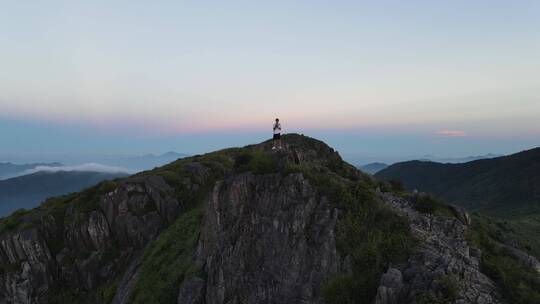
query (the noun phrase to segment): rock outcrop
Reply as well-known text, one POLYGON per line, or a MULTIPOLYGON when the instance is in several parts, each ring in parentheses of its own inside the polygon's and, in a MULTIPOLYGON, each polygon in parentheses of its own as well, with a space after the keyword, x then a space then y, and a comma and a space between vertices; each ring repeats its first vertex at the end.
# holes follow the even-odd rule
MULTIPOLYGON (((337 219, 337 210, 331 207, 327 199, 319 196, 307 180, 300 173, 282 176, 278 173, 260 176, 247 173, 237 175, 217 184, 206 204, 206 213, 196 259, 204 265, 204 269, 207 274, 204 291, 205 304, 232 303, 321 303, 320 285, 327 279, 338 272, 339 257, 335 245, 335 227, 337 219)), ((190 281, 181 286, 181 290, 193 290, 185 286, 194 284, 190 281)))
POLYGON ((408 218, 413 232, 420 243, 414 251, 408 262, 397 269, 391 268, 383 277, 378 292, 377 303, 381 304, 414 303, 419 299, 425 299, 427 303, 442 299, 452 303, 502 303, 501 296, 495 284, 480 271, 480 261, 478 257, 470 254, 471 250, 465 239, 465 232, 470 221, 468 215, 461 209, 453 209, 458 212, 455 218, 423 214, 415 210, 408 201, 390 194, 381 194, 385 203, 399 213, 408 218))

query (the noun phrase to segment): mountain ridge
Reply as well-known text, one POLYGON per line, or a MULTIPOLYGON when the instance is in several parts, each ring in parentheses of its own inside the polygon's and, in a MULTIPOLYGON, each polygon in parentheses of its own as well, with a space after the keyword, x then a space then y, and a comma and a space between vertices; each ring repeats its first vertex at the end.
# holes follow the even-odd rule
MULTIPOLYGON (((96 186, 67 196, 49 199, 36 209, 16 213, 0 222, 0 295, 9 303, 217 303, 369 303, 386 304, 409 303, 506 303, 507 298, 519 303, 534 296, 534 279, 512 276, 511 284, 523 284, 515 293, 507 281, 496 282, 481 271, 481 265, 501 255, 493 250, 504 246, 478 230, 479 239, 493 241, 491 248, 474 242, 476 234, 466 241, 471 219, 462 210, 392 189, 391 184, 374 180, 343 161, 337 152, 319 140, 295 134, 282 135, 285 149, 273 151, 271 141, 239 148, 232 148, 179 160, 159 168, 114 181, 103 182, 96 186), (490 253, 486 262, 479 253, 480 247, 490 253)), ((517 275, 530 274, 533 270, 516 258, 507 258, 517 275)), ((508 275, 508 270, 489 268, 496 274, 508 275)))
POLYGON ((395 164, 377 173, 375 176, 386 179, 400 179, 408 190, 417 190, 432 193, 449 201, 467 208, 473 211, 483 211, 489 214, 500 216, 521 215, 540 212, 540 148, 535 148, 510 155, 489 159, 478 160, 462 164, 443 164, 432 162, 412 161, 395 164))

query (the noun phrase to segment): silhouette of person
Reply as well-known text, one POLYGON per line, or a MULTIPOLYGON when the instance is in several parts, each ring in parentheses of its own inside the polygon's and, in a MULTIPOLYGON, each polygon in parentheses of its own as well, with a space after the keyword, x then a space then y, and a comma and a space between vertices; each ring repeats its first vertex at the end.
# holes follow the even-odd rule
POLYGON ((276 117, 273 127, 273 145, 272 149, 282 149, 281 138, 281 128, 282 130, 281 124, 278 117, 277 119, 276 117))

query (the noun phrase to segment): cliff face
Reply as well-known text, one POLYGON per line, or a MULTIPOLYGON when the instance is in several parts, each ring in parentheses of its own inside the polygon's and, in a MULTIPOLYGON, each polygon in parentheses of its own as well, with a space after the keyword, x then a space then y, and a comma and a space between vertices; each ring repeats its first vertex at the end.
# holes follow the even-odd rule
MULTIPOLYGON (((199 246, 196 257, 203 266, 207 275, 200 297, 205 299, 205 303, 317 303, 321 302, 320 285, 327 279, 338 272, 339 257, 335 246, 335 227, 337 219, 337 211, 329 205, 327 198, 319 196, 307 180, 299 173, 283 177, 278 174, 255 176, 250 173, 245 173, 216 184, 206 204, 206 212, 199 246)), ((179 299, 187 299, 186 295, 180 293, 179 299)), ((188 280, 183 285, 192 283, 188 280)))
POLYGON ((129 178, 117 183, 114 188, 99 196, 99 201, 86 201, 85 195, 66 198, 66 202, 48 202, 59 206, 42 207, 20 217, 17 229, 10 230, 6 227, 0 238, 0 260, 3 270, 0 280, 3 303, 38 303, 47 302, 58 296, 58 292, 75 293, 89 291, 98 287, 102 281, 110 280, 119 274, 127 261, 139 251, 165 227, 175 219, 182 202, 171 194, 172 188, 165 183, 162 177, 151 176, 143 178, 129 178), (86 207, 90 210, 77 210, 86 207), (86 206, 92 204, 96 206, 86 206))
POLYGON ((180 160, 163 167, 121 180, 106 182, 77 194, 49 200, 38 208, 27 212, 20 212, 0 221, 0 303, 196 303, 200 304, 271 303, 379 303, 502 303, 498 287, 480 271, 479 252, 470 248, 464 238, 469 224, 465 213, 456 210, 450 217, 420 213, 407 198, 381 189, 382 185, 343 162, 337 153, 321 142, 298 135, 288 135, 283 138, 287 148, 273 152, 268 142, 239 149, 231 149, 180 160))

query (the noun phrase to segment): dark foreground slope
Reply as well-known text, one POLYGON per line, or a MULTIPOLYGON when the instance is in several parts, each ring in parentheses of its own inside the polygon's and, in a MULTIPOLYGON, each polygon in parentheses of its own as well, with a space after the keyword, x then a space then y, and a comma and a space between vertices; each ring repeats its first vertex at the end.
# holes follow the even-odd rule
POLYGON ((418 161, 414 161, 395 164, 377 173, 375 176, 386 179, 398 179, 402 181, 407 189, 428 192, 473 211, 482 211, 492 215, 502 216, 506 217, 524 215, 532 213, 540 213, 540 147, 508 156, 475 161, 462 164, 446 164, 418 161))
POLYGON ((75 192, 94 185, 102 181, 126 176, 126 174, 116 173, 87 172, 65 171, 59 171, 57 172, 39 172, 31 174, 0 181, 0 217, 8 215, 14 211, 21 208, 29 209, 38 206, 40 202, 49 197, 57 196, 75 192))
POLYGON ((0 221, 0 303, 301 303, 534 303, 538 287, 535 259, 521 259, 516 257, 523 252, 492 237, 489 230, 470 230, 469 215, 455 208, 424 202, 418 197, 393 192, 386 183, 378 183, 342 161, 338 154, 322 142, 292 133, 283 137, 286 150, 272 152, 270 143, 225 150, 180 160, 160 168, 113 182, 105 182, 79 193, 49 200, 31 212, 20 212, 0 221), (513 294, 511 285, 500 277, 512 275, 507 269, 485 268, 491 271, 487 277, 481 270, 493 260, 499 258, 522 276, 510 278, 521 288, 513 294), (477 247, 483 248, 490 258, 484 258, 479 250, 470 248, 466 237, 477 247))

